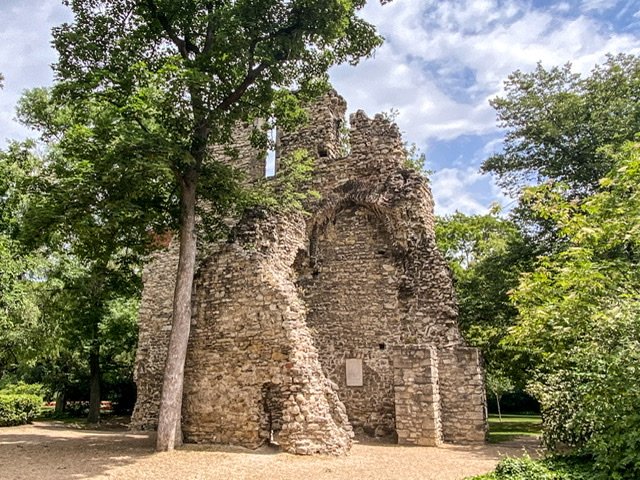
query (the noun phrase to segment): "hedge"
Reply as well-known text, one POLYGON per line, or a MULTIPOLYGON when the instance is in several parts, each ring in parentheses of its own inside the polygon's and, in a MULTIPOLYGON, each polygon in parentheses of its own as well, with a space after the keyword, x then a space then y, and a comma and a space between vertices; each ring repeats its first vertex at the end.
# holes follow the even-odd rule
POLYGON ((9 426, 21 425, 29 422, 39 414, 42 403, 42 399, 40 396, 31 394, 3 394, 0 394, 0 427, 9 426))

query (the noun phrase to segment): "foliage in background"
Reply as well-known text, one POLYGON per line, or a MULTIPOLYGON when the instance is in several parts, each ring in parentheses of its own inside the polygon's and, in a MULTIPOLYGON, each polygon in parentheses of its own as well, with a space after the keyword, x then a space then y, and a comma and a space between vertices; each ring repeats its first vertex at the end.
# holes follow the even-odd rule
POLYGON ((536 270, 524 276, 513 296, 521 318, 508 339, 511 345, 529 350, 537 361, 536 376, 529 389, 540 401, 543 415, 545 443, 552 449, 564 445, 575 447, 577 452, 593 456, 596 469, 605 478, 639 478, 640 471, 640 371, 637 367, 640 360, 640 145, 631 141, 617 150, 610 148, 602 151, 614 168, 601 180, 599 192, 583 200, 567 200, 566 189, 571 187, 560 185, 546 185, 527 191, 539 215, 554 219, 567 242, 567 249, 543 258, 536 270))
POLYGON ((640 58, 632 55, 609 55, 605 63, 594 68, 589 76, 583 77, 572 72, 570 64, 546 70, 540 63, 534 72, 526 73, 518 70, 511 74, 505 84, 506 96, 493 99, 491 104, 497 112, 499 126, 507 130, 503 152, 492 156, 483 163, 482 171, 494 174, 502 189, 513 193, 528 185, 541 183, 547 180, 562 181, 569 187, 565 194, 583 196, 597 190, 599 180, 609 172, 613 165, 611 157, 600 150, 606 144, 617 148, 626 141, 633 140, 640 127, 640 58))
POLYGON ((534 258, 532 247, 528 244, 515 223, 500 217, 498 209, 494 209, 489 215, 467 215, 457 212, 452 215, 436 218, 436 239, 453 272, 459 307, 459 323, 464 336, 470 344, 481 349, 488 371, 501 372, 523 386, 524 369, 528 364, 526 353, 512 350, 502 346, 501 341, 507 334, 507 329, 515 323, 517 311, 509 299, 508 291, 517 286, 520 273, 531 268, 534 258))
POLYGON ((39 414, 43 401, 43 386, 35 384, 30 385, 23 382, 4 385, 0 381, 0 427, 20 425, 30 422, 39 414))

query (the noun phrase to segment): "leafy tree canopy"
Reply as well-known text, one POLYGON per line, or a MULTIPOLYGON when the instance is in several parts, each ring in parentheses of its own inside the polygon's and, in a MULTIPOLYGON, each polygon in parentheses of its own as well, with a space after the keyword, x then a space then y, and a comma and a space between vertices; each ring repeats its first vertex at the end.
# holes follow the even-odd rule
POLYGON ((594 68, 589 76, 584 77, 571 71, 571 64, 546 70, 540 63, 533 72, 527 73, 518 70, 511 74, 505 84, 506 96, 493 98, 491 105, 496 109, 500 127, 507 129, 503 152, 492 156, 483 163, 482 170, 496 175, 499 185, 506 190, 514 193, 524 186, 549 180, 565 182, 569 189, 568 194, 586 195, 597 189, 599 179, 606 175, 613 166, 611 159, 599 149, 604 145, 620 146, 626 141, 633 140, 636 132, 640 131, 640 58, 632 55, 620 54, 616 56, 609 56, 604 64, 594 68))
POLYGON ((524 275, 513 295, 519 312, 519 321, 508 341, 519 348, 525 348, 537 357, 537 375, 530 388, 541 402, 547 444, 552 447, 560 442, 579 447, 584 453, 595 456, 597 466, 606 478, 636 478, 640 473, 640 459, 637 448, 640 417, 640 379, 638 367, 640 347, 640 264, 640 144, 629 141, 618 149, 606 149, 601 153, 608 156, 614 169, 599 182, 600 190, 592 196, 581 201, 571 201, 566 198, 567 185, 541 186, 527 192, 541 216, 553 218, 568 241, 567 249, 543 258, 534 272, 524 275))
POLYGON ((512 362, 515 352, 506 350, 499 342, 507 335, 507 329, 515 323, 517 313, 508 296, 510 290, 518 285, 519 274, 530 269, 534 258, 534 252, 513 222, 500 217, 498 209, 487 215, 467 215, 460 213, 438 218, 436 224, 436 236, 438 244, 453 271, 459 306, 459 323, 465 337, 472 345, 479 347, 482 351, 488 370, 502 370, 517 378, 521 377, 524 364, 512 362))

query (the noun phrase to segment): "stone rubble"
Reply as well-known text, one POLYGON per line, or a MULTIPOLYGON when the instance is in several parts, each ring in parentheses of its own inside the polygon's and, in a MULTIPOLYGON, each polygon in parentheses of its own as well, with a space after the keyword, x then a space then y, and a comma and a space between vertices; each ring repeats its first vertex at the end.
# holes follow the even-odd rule
MULTIPOLYGON (((350 448, 354 431, 376 436, 397 435, 397 443, 436 446, 444 441, 457 443, 484 442, 487 430, 485 395, 480 353, 464 343, 457 325, 457 308, 450 273, 435 244, 433 202, 428 182, 422 175, 405 167, 406 155, 398 128, 379 114, 371 120, 361 111, 351 115, 348 146, 340 134, 347 104, 333 91, 309 109, 310 122, 293 132, 278 132, 279 159, 302 147, 316 159, 311 187, 321 193, 321 199, 307 202, 309 215, 251 211, 238 221, 229 240, 215 246, 200 263, 194 285, 194 311, 185 375, 183 406, 183 431, 186 442, 228 443, 253 448, 276 441, 284 451, 300 454, 343 454, 350 448), (350 365, 362 368, 362 385, 347 386, 346 360, 357 360, 350 365)), ((132 420, 133 428, 154 428, 157 422, 158 404, 171 320, 171 301, 178 249, 172 245, 154 256, 145 269, 135 376, 138 387, 138 399, 132 420)), ((227 161, 241 162, 253 180, 264 176, 264 156, 247 142, 249 128, 239 129, 236 154, 227 161)))

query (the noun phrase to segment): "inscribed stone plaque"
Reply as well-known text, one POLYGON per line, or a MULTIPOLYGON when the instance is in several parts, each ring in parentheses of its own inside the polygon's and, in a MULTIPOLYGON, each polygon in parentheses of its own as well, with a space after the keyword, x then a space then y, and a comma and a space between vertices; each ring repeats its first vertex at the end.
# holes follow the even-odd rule
POLYGON ((346 386, 363 386, 362 359, 346 359, 346 386))

